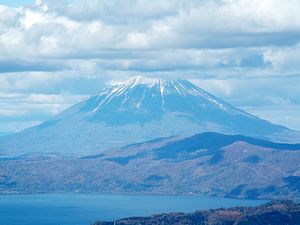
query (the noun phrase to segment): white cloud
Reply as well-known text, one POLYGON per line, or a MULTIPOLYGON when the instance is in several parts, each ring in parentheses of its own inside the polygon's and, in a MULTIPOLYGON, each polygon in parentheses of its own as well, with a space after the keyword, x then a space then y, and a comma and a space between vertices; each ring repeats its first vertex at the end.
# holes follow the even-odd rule
MULTIPOLYGON (((33 57, 48 56, 52 57, 66 55, 79 57, 82 52, 91 54, 108 49, 130 49, 137 50, 141 49, 190 48, 219 48, 239 46, 256 46, 267 45, 272 39, 267 34, 279 35, 278 32, 299 32, 300 25, 298 11, 300 11, 300 5, 298 1, 267 0, 243 1, 190 1, 146 1, 142 0, 114 1, 104 1, 94 0, 76 5, 71 5, 50 1, 38 4, 34 7, 26 7, 19 9, 5 8, 1 11, 10 11, 2 15, 3 21, 12 17, 15 22, 16 26, 7 25, 7 30, 2 33, 1 43, 4 49, 8 46, 24 49, 22 56, 28 54, 33 57), (71 15, 74 10, 78 16, 89 15, 93 12, 97 16, 92 20, 78 20, 71 15), (114 17, 127 23, 121 23, 113 20, 114 17), (44 5, 49 5, 49 9, 44 9, 44 5)), ((283 37, 274 44, 284 44, 294 41, 283 37)), ((15 51, 14 56, 18 57, 15 51)))
POLYGON ((32 27, 34 25, 43 24, 47 20, 46 15, 40 12, 38 12, 30 10, 25 10, 24 15, 20 22, 21 22, 21 26, 22 26, 26 29, 28 29, 32 27))
MULTIPOLYGON (((265 103, 271 108, 272 104, 287 106, 283 102, 273 103, 271 99, 285 99, 296 105, 300 103, 295 100, 295 96, 299 96, 300 54, 300 0, 209 0, 205 1, 191 0, 92 0, 75 3, 59 0, 37 0, 34 5, 19 7, 0 6, 0 91, 5 94, 23 94, 27 95, 18 102, 20 112, 32 113, 37 109, 39 116, 52 108, 55 113, 65 107, 66 103, 55 100, 54 95, 77 95, 94 94, 102 88, 106 80, 125 78, 138 74, 149 76, 173 78, 184 78, 199 80, 199 84, 209 91, 242 107, 259 107, 253 103, 257 101, 260 108, 265 103), (41 105, 40 110, 21 103, 29 101, 29 105, 41 105), (45 95, 49 95, 49 106, 48 101, 45 95), (265 97, 258 101, 260 95, 265 97)), ((1 109, 1 115, 18 113, 11 108, 1 109)), ((40 121, 35 116, 29 121, 40 121)), ((14 97, 4 102, 14 101, 14 97)))
POLYGON ((14 93, 8 94, 0 92, 0 131, 18 131, 27 127, 35 125, 43 121, 52 116, 57 114, 71 105, 81 100, 87 96, 79 95, 73 95, 61 94, 57 95, 33 94, 24 94, 14 93))
POLYGON ((265 61, 270 63, 277 69, 291 70, 292 69, 300 69, 299 58, 300 60, 300 44, 297 45, 292 47, 282 48, 275 48, 269 49, 264 52, 264 57, 265 61))

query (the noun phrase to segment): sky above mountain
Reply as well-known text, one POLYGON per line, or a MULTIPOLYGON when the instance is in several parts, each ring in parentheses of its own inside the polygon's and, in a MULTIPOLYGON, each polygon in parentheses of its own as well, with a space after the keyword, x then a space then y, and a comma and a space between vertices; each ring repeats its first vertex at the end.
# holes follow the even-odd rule
POLYGON ((189 79, 202 88, 238 107, 274 122, 282 124, 294 129, 300 130, 300 46, 300 2, 296 0, 199 0, 91 0, 87 1, 77 0, 26 0, 14 1, 0 0, 0 132, 16 131, 38 123, 61 111, 86 96, 99 92, 109 80, 125 79, 138 75, 168 79, 189 79))

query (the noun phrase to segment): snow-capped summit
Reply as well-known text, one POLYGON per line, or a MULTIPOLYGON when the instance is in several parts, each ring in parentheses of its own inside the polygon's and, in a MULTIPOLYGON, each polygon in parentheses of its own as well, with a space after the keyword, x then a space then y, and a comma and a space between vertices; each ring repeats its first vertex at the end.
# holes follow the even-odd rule
POLYGON ((131 87, 142 84, 145 85, 150 86, 150 87, 160 83, 165 83, 166 81, 167 80, 155 78, 145 77, 138 75, 140 76, 135 76, 129 79, 124 81, 124 80, 111 81, 110 83, 114 86, 116 85, 125 86, 131 86, 131 87))
POLYGON ((254 117, 238 109, 206 92, 192 83, 186 80, 168 80, 152 79, 139 77, 135 77, 131 79, 114 85, 103 90, 99 95, 93 96, 75 107, 75 114, 79 113, 84 117, 90 121, 99 122, 103 122, 107 124, 121 125, 128 124, 141 124, 162 119, 165 115, 170 114, 173 116, 178 115, 182 118, 189 118, 196 122, 203 121, 207 123, 217 120, 221 113, 228 116, 235 116, 240 115, 245 117, 254 119, 254 117))
POLYGON ((0 153, 55 152, 78 154, 89 154, 106 150, 110 148, 118 147, 137 142, 145 141, 162 137, 175 136, 186 136, 207 131, 212 131, 229 134, 242 134, 262 138, 275 138, 279 140, 289 136, 289 130, 281 126, 275 125, 238 109, 203 90, 187 80, 165 80, 145 78, 138 76, 123 82, 118 82, 108 86, 97 95, 88 98, 73 106, 56 116, 38 126, 23 131, 17 134, 7 137, 0 141, 0 153), (284 133, 281 139, 277 138, 284 133))

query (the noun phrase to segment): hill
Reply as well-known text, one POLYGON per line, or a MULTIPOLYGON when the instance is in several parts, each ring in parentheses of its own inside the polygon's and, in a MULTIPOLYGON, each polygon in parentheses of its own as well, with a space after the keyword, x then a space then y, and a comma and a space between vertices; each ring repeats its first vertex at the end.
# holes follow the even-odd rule
POLYGON ((300 225, 300 204, 287 201, 275 201, 256 207, 238 207, 226 209, 220 209, 199 211, 192 213, 171 213, 158 215, 154 215, 149 217, 136 217, 123 219, 111 222, 97 222, 93 225, 141 225, 139 224, 148 225, 218 225, 300 225))
POLYGON ((180 139, 176 137, 158 139, 151 141, 129 145, 119 149, 111 150, 97 154, 78 157, 68 157, 57 155, 25 155, 21 157, 2 157, 0 165, 0 193, 44 193, 67 192, 84 192, 142 194, 194 194, 240 198, 287 198, 300 199, 300 144, 284 144, 271 142, 239 135, 226 135, 215 133, 201 133, 188 138, 180 139))

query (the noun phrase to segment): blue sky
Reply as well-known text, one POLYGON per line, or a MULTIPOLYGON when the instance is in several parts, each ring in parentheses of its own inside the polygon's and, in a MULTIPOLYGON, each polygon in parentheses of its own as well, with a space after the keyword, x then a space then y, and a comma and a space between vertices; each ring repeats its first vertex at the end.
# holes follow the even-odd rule
POLYGON ((300 38, 300 0, 205 0, 201 1, 193 0, 100 0, 78 1, 49 0, 25 1, 0 1, 0 132, 17 131, 39 123, 49 118, 88 95, 98 93, 110 79, 125 79, 138 75, 168 79, 189 79, 204 89, 236 106, 261 117, 300 131, 300 38))
POLYGON ((0 0, 0 4, 10 6, 19 6, 33 4, 34 2, 34 0, 14 0, 16 1, 12 0, 0 0))

